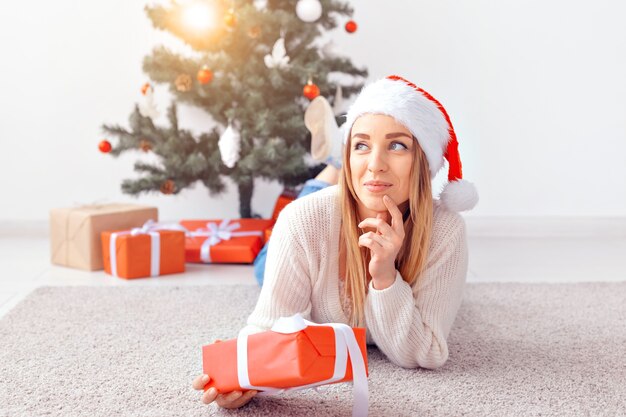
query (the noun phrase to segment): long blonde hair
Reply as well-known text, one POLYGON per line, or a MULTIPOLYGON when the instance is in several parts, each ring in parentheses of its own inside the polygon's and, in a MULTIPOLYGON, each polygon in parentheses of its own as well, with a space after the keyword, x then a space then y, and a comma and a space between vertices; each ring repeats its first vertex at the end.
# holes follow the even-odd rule
MULTIPOLYGON (((418 142, 414 138, 413 155, 413 161, 410 173, 409 207, 408 213, 404 213, 405 238, 395 262, 396 268, 406 282, 412 285, 417 281, 422 272, 426 262, 431 235, 433 216, 433 209, 430 173, 426 157, 418 142)), ((339 180, 341 213, 342 217, 340 243, 343 247, 345 255, 345 295, 350 301, 352 307, 349 319, 352 326, 364 326, 364 304, 370 279, 368 271, 370 256, 368 248, 357 246, 360 233, 357 226, 362 219, 358 219, 358 198, 352 185, 351 169, 349 164, 351 147, 349 139, 346 144, 343 155, 343 168, 339 180)))

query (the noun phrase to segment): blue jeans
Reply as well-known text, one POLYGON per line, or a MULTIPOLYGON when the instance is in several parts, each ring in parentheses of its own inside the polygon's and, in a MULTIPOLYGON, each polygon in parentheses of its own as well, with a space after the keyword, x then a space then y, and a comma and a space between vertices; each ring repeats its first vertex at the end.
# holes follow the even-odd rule
MULTIPOLYGON (((254 262, 254 271, 255 277, 259 285, 262 286, 263 284, 266 260, 267 256, 268 242, 263 247, 256 258, 254 262)), ((314 179, 309 179, 305 184, 303 188, 299 194, 297 198, 300 198, 304 196, 315 192, 332 185, 328 183, 320 180, 314 179)))

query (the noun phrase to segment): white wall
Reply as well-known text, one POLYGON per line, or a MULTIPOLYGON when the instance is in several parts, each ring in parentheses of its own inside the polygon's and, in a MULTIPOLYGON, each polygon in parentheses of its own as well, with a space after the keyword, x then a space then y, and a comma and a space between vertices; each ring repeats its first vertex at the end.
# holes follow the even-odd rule
MULTIPOLYGON (((478 185, 482 202, 469 216, 626 216, 626 27, 623 23, 626 3, 606 0, 588 1, 434 1, 352 1, 359 30, 352 36, 339 29, 333 36, 340 52, 369 68, 372 80, 395 72, 417 83, 441 101, 450 113, 459 138, 465 177, 478 185)), ((115 159, 97 152, 102 122, 125 124, 146 78, 141 71, 141 61, 154 45, 170 41, 168 35, 153 30, 143 11, 144 2, 115 0, 103 2, 60 0, 53 2, 37 1, 4 1, 0 3, 0 168, 1 191, 0 221, 46 220, 49 208, 96 201, 137 201, 158 206, 163 219, 237 216, 237 195, 232 191, 218 198, 209 198, 205 189, 199 186, 175 196, 151 195, 136 200, 119 192, 121 179, 135 176, 131 168, 139 153, 115 159)), ((253 203, 255 210, 268 216, 280 186, 259 181, 253 203)), ((198 132, 206 122, 202 112, 183 109, 180 123, 198 132)), ((168 104, 167 93, 157 90, 157 97, 163 110, 168 104)))

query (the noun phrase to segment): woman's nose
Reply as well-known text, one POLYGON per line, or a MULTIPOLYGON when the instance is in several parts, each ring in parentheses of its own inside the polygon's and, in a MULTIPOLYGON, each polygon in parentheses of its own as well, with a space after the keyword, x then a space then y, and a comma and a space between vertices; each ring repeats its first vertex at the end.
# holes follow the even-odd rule
POLYGON ((368 170, 373 172, 378 171, 383 171, 387 169, 388 165, 387 166, 386 156, 384 150, 375 148, 369 154, 368 166, 368 170))

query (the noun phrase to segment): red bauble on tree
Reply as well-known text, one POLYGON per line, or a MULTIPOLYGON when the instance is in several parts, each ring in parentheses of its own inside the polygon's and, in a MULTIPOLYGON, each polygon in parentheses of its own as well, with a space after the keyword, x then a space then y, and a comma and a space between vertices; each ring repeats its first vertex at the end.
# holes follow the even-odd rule
POLYGON ((111 151, 112 147, 110 142, 106 140, 102 140, 99 144, 98 146, 100 151, 103 153, 108 153, 111 151))
POLYGON ((310 100, 312 100, 319 96, 320 92, 319 87, 310 80, 309 80, 307 84, 304 86, 303 91, 303 95, 310 100))
POLYGON ((140 141, 139 148, 144 152, 149 152, 151 149, 152 151, 152 145, 150 141, 144 139, 140 141))
POLYGON ((150 83, 146 83, 142 86, 141 91, 142 95, 146 95, 149 89, 151 89, 151 85, 150 83))
POLYGON ((172 194, 176 191, 176 187, 174 181, 168 179, 163 183, 161 185, 160 190, 162 194, 168 195, 172 194))
POLYGON ((205 66, 197 72, 197 79, 199 83, 203 85, 207 84, 211 82, 213 78, 213 72, 205 66))
POLYGON ((358 27, 356 22, 352 20, 349 20, 345 25, 345 29, 348 33, 352 33, 356 32, 357 28, 358 27))

